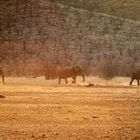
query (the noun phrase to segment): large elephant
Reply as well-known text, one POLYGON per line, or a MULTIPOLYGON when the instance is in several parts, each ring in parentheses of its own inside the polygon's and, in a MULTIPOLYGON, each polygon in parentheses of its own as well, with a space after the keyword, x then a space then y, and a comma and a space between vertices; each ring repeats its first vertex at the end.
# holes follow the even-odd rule
POLYGON ((83 79, 83 83, 85 80, 85 74, 83 72, 83 68, 82 70, 81 66, 76 66, 72 67, 67 68, 69 67, 65 68, 67 67, 64 68, 61 68, 58 70, 59 84, 61 83, 61 79, 65 79, 65 83, 68 83, 67 78, 71 78, 70 77, 73 79, 73 83, 76 83, 76 76, 78 75, 82 75, 83 79))
POLYGON ((140 69, 136 70, 138 71, 133 72, 130 83, 131 86, 133 81, 133 80, 137 80, 137 85, 140 85, 140 81, 139 83, 140 77, 140 69))
POLYGON ((0 75, 2 78, 3 86, 5 84, 4 81, 4 73, 1 67, 0 70, 0 75))

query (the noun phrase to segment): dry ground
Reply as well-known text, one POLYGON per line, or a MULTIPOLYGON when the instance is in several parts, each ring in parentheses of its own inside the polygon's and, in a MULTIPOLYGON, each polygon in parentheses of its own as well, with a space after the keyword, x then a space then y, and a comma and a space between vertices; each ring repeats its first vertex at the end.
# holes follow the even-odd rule
POLYGON ((7 98, 0 98, 0 140, 68 140, 134 140, 140 140, 140 87, 134 86, 129 87, 128 85, 130 78, 116 78, 111 81, 106 81, 101 79, 88 77, 87 82, 92 82, 96 85, 93 87, 88 87, 84 86, 88 83, 80 83, 80 81, 77 85, 67 84, 69 85, 61 84, 63 85, 58 85, 56 80, 46 81, 41 77, 36 79, 28 78, 6 78, 6 86, 0 85, 0 95, 3 95, 7 98))

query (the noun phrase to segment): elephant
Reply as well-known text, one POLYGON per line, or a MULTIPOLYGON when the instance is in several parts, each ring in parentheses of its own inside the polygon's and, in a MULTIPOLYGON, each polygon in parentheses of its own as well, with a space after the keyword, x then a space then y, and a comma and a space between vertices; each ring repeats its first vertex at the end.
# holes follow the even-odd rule
POLYGON ((140 81, 139 83, 140 77, 140 69, 136 70, 138 71, 133 72, 129 86, 130 85, 132 85, 133 80, 137 80, 137 85, 140 85, 140 81))
POLYGON ((83 79, 83 83, 85 80, 85 73, 84 75, 83 70, 81 66, 75 66, 73 67, 69 67, 61 68, 58 70, 59 84, 61 83, 61 79, 65 79, 65 83, 68 83, 67 78, 70 78, 70 76, 73 80, 74 85, 76 82, 76 76, 78 75, 82 75, 83 79))
POLYGON ((5 85, 4 78, 4 70, 3 72, 2 68, 0 68, 0 76, 2 77, 2 81, 3 85, 5 85))

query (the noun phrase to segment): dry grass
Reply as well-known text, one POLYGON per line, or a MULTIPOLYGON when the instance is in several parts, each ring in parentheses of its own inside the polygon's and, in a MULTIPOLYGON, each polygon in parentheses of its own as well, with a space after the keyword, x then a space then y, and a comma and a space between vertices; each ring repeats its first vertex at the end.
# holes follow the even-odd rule
MULTIPOLYGON (((3 95, 7 98, 0 98, 0 140, 32 140, 36 139, 55 140, 96 140, 100 139, 111 140, 136 140, 140 139, 140 87, 132 86, 131 87, 127 86, 129 82, 130 78, 116 78, 111 81, 105 81, 96 77, 87 77, 87 83, 78 82, 76 86, 71 84, 67 85, 64 84, 60 85, 57 84, 58 80, 46 81, 41 77, 36 79, 28 78, 7 78, 6 86, 0 85, 0 95, 3 95), (86 86, 88 82, 93 82, 96 86, 87 88, 86 86)), ((83 80, 79 78, 78 81, 83 80)))

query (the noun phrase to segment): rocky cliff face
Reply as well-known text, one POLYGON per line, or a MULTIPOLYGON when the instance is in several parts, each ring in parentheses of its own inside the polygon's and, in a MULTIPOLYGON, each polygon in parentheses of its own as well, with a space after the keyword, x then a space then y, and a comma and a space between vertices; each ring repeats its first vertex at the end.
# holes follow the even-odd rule
POLYGON ((92 66, 94 69, 94 71, 104 71, 104 65, 110 64, 117 68, 116 74, 124 75, 129 73, 132 69, 132 67, 138 67, 140 60, 140 22, 117 17, 97 12, 92 10, 92 12, 81 8, 76 8, 66 5, 47 0, 10 0, 6 1, 2 0, 0 2, 0 50, 0 63, 9 73, 22 74, 32 75, 32 73, 39 73, 40 70, 35 66, 40 66, 45 65, 46 68, 52 67, 55 65, 73 65, 78 64, 83 65, 84 69, 89 73, 92 73, 92 66))

